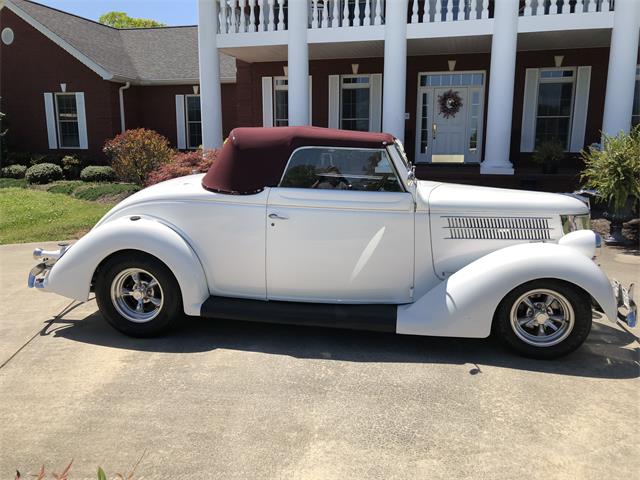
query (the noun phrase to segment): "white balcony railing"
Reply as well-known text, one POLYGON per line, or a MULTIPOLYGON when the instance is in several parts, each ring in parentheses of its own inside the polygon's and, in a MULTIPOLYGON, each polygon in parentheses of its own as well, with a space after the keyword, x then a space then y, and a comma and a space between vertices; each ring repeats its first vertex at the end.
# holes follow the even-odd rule
MULTIPOLYGON (((219 3, 219 33, 226 35, 232 34, 283 31, 288 29, 288 3, 295 0, 213 0, 219 3)), ((308 18, 308 28, 313 29, 344 28, 353 28, 383 25, 385 21, 385 0, 307 0, 309 13, 308 18)), ((413 24, 469 21, 492 18, 494 7, 493 0, 409 0, 406 23, 413 24)), ((599 12, 607 12, 613 9, 613 0, 520 0, 520 16, 570 15, 599 12)))

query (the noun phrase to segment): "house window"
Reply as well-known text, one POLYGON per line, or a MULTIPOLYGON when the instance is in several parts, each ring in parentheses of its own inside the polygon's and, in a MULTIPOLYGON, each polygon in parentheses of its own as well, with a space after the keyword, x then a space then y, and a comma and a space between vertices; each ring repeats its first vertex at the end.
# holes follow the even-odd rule
POLYGON ((541 144, 548 141, 559 141, 568 150, 570 140, 574 96, 575 74, 575 69, 544 69, 540 70, 538 85, 535 130, 535 144, 536 148, 541 144))
POLYGON ((273 101, 274 105, 273 114, 273 125, 277 127, 282 126, 288 126, 288 79, 285 77, 275 77, 274 82, 273 101))
POLYGON ((636 72, 635 90, 634 95, 632 115, 632 127, 640 124, 640 66, 638 66, 636 72))
POLYGON ((194 149, 199 148, 202 144, 202 135, 201 114, 200 95, 185 95, 185 109, 187 132, 187 147, 190 149, 194 149))
POLYGON ((78 111, 75 93, 55 93, 56 119, 59 148, 80 148, 80 136, 78 111))
POLYGON ((345 75, 341 77, 340 102, 340 124, 342 129, 361 131, 369 131, 370 125, 370 77, 367 75, 345 75))

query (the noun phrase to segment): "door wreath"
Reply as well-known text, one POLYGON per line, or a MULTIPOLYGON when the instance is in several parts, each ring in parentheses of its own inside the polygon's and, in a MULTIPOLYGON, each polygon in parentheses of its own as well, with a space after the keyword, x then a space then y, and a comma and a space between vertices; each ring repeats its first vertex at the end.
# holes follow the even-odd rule
POLYGON ((455 116, 463 105, 462 100, 457 91, 449 90, 438 97, 438 101, 439 105, 440 113, 444 118, 455 117, 455 116))

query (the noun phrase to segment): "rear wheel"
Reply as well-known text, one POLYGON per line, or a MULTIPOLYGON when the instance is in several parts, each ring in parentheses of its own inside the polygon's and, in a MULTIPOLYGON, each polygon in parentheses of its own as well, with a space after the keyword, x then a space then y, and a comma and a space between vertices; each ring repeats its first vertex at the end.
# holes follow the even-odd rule
POLYGON ((154 336, 163 333, 173 326, 182 316, 182 307, 181 296, 178 284, 170 270, 161 262, 154 257, 144 254, 127 253, 109 258, 101 267, 96 279, 95 290, 98 306, 105 319, 115 328, 125 334, 138 337, 154 336))
POLYGON ((494 321, 495 329, 502 340, 510 347, 526 357, 549 359, 566 355, 579 347, 587 337, 591 329, 592 315, 590 298, 586 293, 574 285, 561 281, 549 279, 531 281, 512 290, 502 301, 498 307, 494 321))

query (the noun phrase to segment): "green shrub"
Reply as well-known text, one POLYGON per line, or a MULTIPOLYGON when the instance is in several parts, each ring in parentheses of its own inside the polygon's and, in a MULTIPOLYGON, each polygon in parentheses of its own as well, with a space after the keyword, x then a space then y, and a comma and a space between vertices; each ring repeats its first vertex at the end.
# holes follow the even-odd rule
POLYGON ((8 178, 0 178, 0 189, 7 188, 26 188, 26 181, 24 178, 20 179, 8 178))
POLYGON ((29 184, 45 184, 53 181, 63 179, 63 170, 57 165, 49 163, 41 163, 33 166, 26 170, 25 178, 29 184))
POLYGON ((27 168, 26 166, 22 165, 11 165, 6 167, 5 167, 0 170, 0 176, 6 178, 12 178, 17 179, 24 178, 27 168))
POLYGON ((51 154, 32 154, 30 160, 30 166, 46 163, 54 164, 62 167, 62 155, 53 153, 51 154))
POLYGON ((65 177, 70 180, 79 178, 81 171, 81 162, 76 156, 72 155, 66 155, 61 161, 63 170, 65 177))
POLYGON ((133 182, 139 185, 143 185, 149 173, 171 160, 173 153, 166 138, 151 130, 141 129, 125 130, 125 132, 106 142, 103 150, 106 155, 110 157, 113 168, 119 177, 124 180, 133 182))
POLYGON ((80 186, 85 184, 84 182, 75 180, 76 181, 64 181, 55 183, 47 189, 48 192, 55 193, 60 193, 70 195, 80 186))
POLYGON ((583 151, 581 155, 587 165, 581 177, 586 187, 595 189, 604 200, 613 208, 614 212, 622 211, 627 204, 629 197, 640 200, 640 125, 636 125, 628 135, 622 132, 613 138, 603 134, 603 144, 601 149, 590 147, 588 151, 583 151))
POLYGON ((104 183, 100 184, 86 184, 78 188, 73 192, 73 196, 80 199, 92 201, 101 200, 105 197, 126 196, 130 195, 140 190, 138 185, 127 183, 104 183))
POLYGON ((113 168, 106 166, 88 166, 83 169, 80 174, 80 179, 84 182, 111 182, 117 180, 117 175, 113 168))

